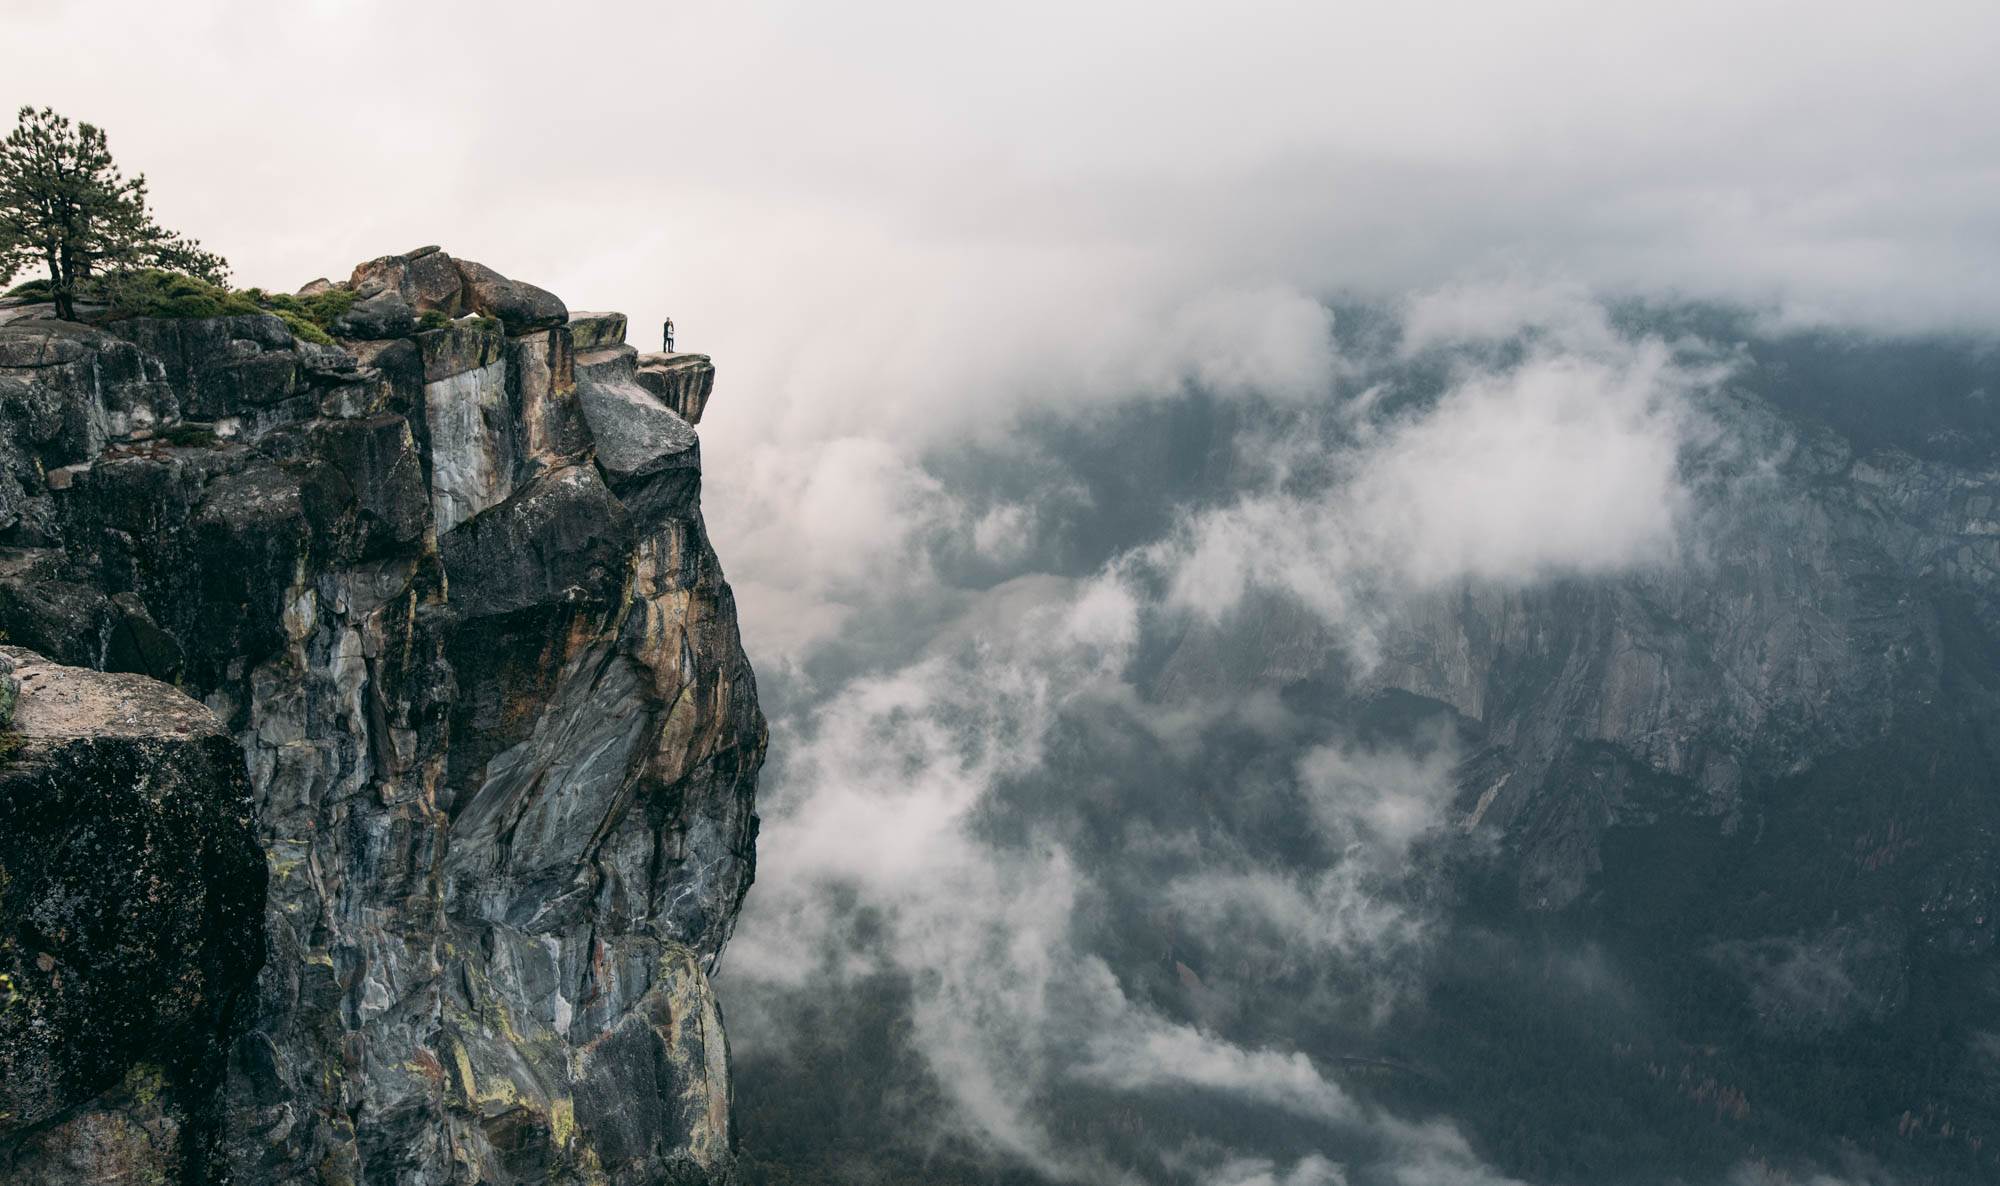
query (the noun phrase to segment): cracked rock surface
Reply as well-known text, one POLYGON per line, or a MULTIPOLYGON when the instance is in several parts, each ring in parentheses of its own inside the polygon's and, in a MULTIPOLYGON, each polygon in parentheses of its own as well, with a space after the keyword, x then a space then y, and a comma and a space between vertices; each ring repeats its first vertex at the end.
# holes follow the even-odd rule
MULTIPOLYGON (((268 953, 232 1027, 207 1022, 186 1031, 214 1072, 213 1125, 198 1133, 219 1177, 246 1183, 629 1183, 734 1181, 727 1045, 708 980, 754 872, 754 790, 766 738, 729 591, 702 522, 695 430, 641 378, 619 314, 569 314, 553 294, 431 248, 363 263, 345 285, 386 309, 333 348, 297 341, 276 317, 120 322, 92 329, 17 316, 0 327, 0 415, 14 427, 0 456, 0 628, 61 663, 178 684, 208 730, 224 729, 247 787, 269 883, 256 940, 268 953), (417 333, 412 316, 434 310, 487 317, 417 333)), ((122 1158, 159 1169, 181 1158, 128 1102, 156 1089, 148 1071, 76 1087, 49 1108, 75 1110, 77 1091, 125 1093, 122 1158)))

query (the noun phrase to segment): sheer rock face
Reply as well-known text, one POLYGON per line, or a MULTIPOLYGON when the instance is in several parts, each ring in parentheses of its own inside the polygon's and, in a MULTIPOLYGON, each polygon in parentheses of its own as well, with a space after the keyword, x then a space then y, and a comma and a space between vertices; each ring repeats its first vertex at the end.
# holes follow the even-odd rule
POLYGON ((214 712, 241 746, 270 872, 265 963, 245 1032, 227 1043, 221 1152, 239 1183, 490 1183, 724 1181, 733 1178, 726 1042, 707 981, 753 873, 753 790, 766 739, 727 586, 702 524, 694 431, 634 381, 620 315, 581 314, 573 331, 554 296, 431 249, 361 265, 347 286, 421 310, 470 310, 501 319, 325 348, 293 340, 276 318, 122 322, 96 331, 29 321, 0 326, 0 415, 34 426, 0 462, 0 519, 18 485, 0 556, 0 627, 75 664, 175 678, 214 712), (611 360, 582 364, 577 339, 611 360))
POLYGON ((7 752, 0 764, 0 1063, 0 1181, 49 1184, 202 1180, 221 1168, 222 1083, 230 1040, 247 1026, 263 951, 264 867, 239 751, 212 714, 195 701, 148 677, 60 666, 22 648, 0 647, 0 716, 7 752))

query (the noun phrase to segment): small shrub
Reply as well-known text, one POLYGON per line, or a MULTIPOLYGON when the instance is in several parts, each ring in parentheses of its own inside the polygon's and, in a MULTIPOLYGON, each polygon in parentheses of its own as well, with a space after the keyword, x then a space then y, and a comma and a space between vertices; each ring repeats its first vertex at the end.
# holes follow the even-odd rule
POLYGON ((276 313, 290 312, 309 319, 310 314, 303 302, 294 295, 282 293, 266 293, 262 290, 253 288, 244 291, 262 307, 276 313))
MULTIPOLYGON (((321 345, 336 344, 328 331, 334 321, 360 299, 354 291, 336 288, 305 297, 253 288, 232 291, 191 276, 154 269, 137 269, 89 279, 80 289, 79 296, 108 306, 100 320, 113 321, 137 317, 187 319, 268 313, 278 316, 297 339, 321 345)), ((36 281, 16 287, 9 295, 34 295, 47 293, 48 281, 36 281)), ((431 328, 427 313, 424 327, 431 328)))
POLYGON ((154 269, 140 269, 93 277, 79 287, 81 297, 106 304, 105 321, 139 317, 175 319, 254 314, 263 311, 244 293, 231 291, 191 276, 154 269))
POLYGON ((333 338, 320 326, 301 313, 282 308, 274 308, 272 311, 283 320, 296 338, 321 345, 334 346, 333 338))
POLYGON ((357 293, 348 289, 332 288, 308 297, 296 298, 306 315, 316 323, 324 327, 330 326, 332 321, 347 311, 360 299, 357 293))
POLYGON ((281 318, 297 339, 322 345, 334 345, 334 340, 327 331, 333 320, 353 305, 358 297, 351 291, 336 289, 306 297, 283 293, 268 293, 258 288, 250 288, 240 294, 260 308, 281 318))

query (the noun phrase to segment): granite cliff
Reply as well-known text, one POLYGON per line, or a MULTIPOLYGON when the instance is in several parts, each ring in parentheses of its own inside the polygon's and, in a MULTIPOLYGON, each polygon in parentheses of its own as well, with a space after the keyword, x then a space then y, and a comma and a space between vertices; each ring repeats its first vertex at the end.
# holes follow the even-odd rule
POLYGON ((322 345, 276 314, 65 324, 28 305, 0 310, 0 625, 8 641, 59 664, 161 680, 200 701, 201 736, 224 730, 240 750, 243 788, 206 747, 214 810, 244 792, 265 862, 179 888, 261 900, 260 959, 208 954, 200 1016, 157 1011, 144 1025, 173 1030, 182 1056, 146 1055, 137 1040, 40 1110, 0 1116, 0 1157, 49 1181, 173 1180, 335 1184, 723 1182, 734 1179, 727 1045, 708 980, 754 872, 754 790, 766 737, 732 602, 701 518, 698 422, 714 373, 702 355, 643 355, 625 343, 622 314, 572 314, 555 295, 429 247, 364 263, 338 286, 354 296, 322 345), (121 1177, 74 1117, 130 1110, 130 1077, 141 1064, 172 1082, 178 1124, 197 1135, 121 1177))

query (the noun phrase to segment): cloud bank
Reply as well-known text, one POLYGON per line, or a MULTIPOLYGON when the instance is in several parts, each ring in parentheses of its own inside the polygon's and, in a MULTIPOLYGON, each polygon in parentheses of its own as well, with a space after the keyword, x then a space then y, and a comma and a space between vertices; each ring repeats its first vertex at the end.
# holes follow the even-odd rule
MULTIPOLYGON (((849 580, 848 627, 886 613, 920 646, 856 648, 810 640, 776 679, 811 688, 782 720, 760 844, 765 871, 732 947, 723 984, 760 1002, 744 1043, 783 1058, 787 996, 876 993, 885 975, 908 990, 909 1044, 936 1093, 925 1136, 1063 1181, 1498 1182, 1448 1121, 1395 1118, 1356 1101, 1328 1063, 1271 1036, 1245 1003, 1278 982, 1339 1033, 1362 1036, 1399 1006, 1436 932, 1432 909, 1410 885, 1413 846, 1447 822, 1460 752, 1446 731, 1375 745, 1338 732, 1180 655, 1169 661, 1212 681, 1192 699, 1139 675, 1150 649, 1191 630, 1270 650, 1269 599, 1300 607, 1316 639, 1365 673, 1395 603, 1466 583, 1519 588, 1563 574, 1612 574, 1677 563, 1696 524, 1680 461, 1703 430, 1702 402, 1729 374, 1711 355, 1611 330, 1599 310, 1513 301, 1514 318, 1436 314, 1433 302, 1510 304, 1508 293, 1459 289, 1410 304, 1395 359, 1436 352, 1439 389, 1414 395, 1375 375, 1369 357, 1324 354, 1318 401, 1246 387, 1201 397, 1245 408, 1227 497, 1186 506, 1081 576, 1034 572, 1034 558, 995 543, 1089 498, 1055 482, 1044 499, 985 505, 961 455, 933 456, 896 478, 911 502, 885 511, 880 576, 829 565, 825 579, 849 580), (1172 1109, 1205 1099, 1248 1115, 1291 1118, 1293 1149, 1218 1139, 1138 1155, 1072 1135, 1055 1119, 1075 1092, 1172 1109), (968 549, 1008 557, 1025 572, 979 589, 955 584, 935 558, 968 549), (1121 944, 1158 947, 1155 977, 1105 953, 1121 944), (1232 744, 1259 757, 1234 766, 1232 744)), ((1029 467, 1044 444, 1025 437, 984 445, 1029 467)))

